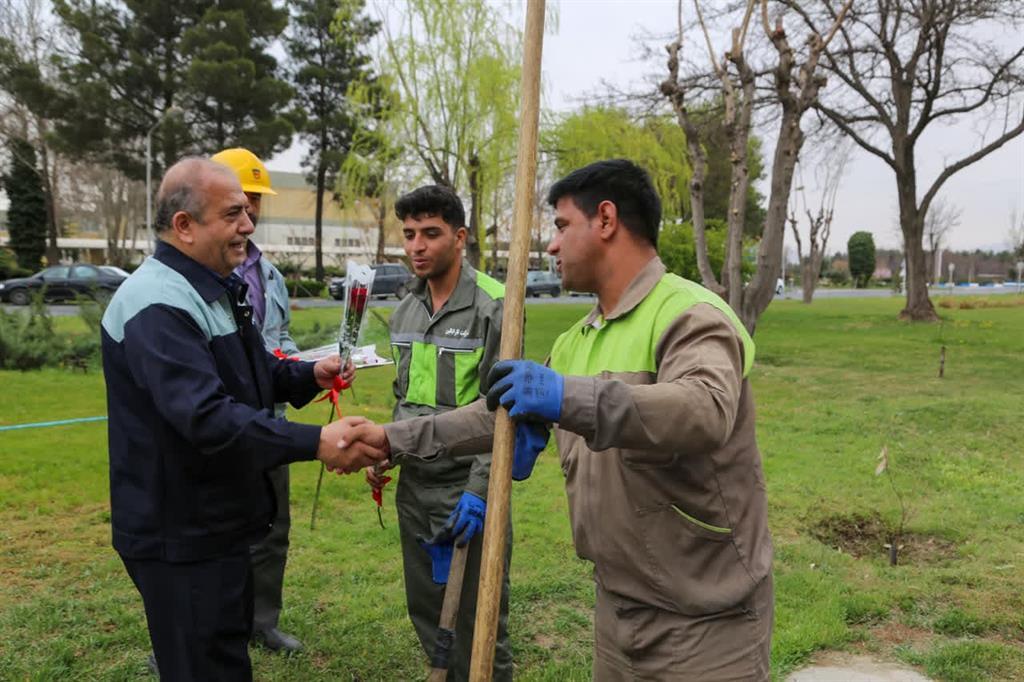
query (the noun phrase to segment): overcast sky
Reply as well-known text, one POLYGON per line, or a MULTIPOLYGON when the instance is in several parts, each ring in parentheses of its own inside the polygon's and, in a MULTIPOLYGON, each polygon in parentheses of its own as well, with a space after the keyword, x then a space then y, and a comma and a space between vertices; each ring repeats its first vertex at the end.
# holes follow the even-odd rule
MULTIPOLYGON (((574 108, 588 96, 600 91, 602 79, 625 89, 664 69, 663 60, 640 62, 635 37, 667 30, 675 25, 676 0, 562 0, 558 4, 558 28, 547 31, 543 51, 544 101, 547 107, 562 110, 574 108)), ((1010 211, 1016 208, 1019 215, 1024 209, 1024 139, 1019 137, 980 162, 960 172, 945 184, 939 195, 963 210, 962 224, 950 235, 953 249, 982 248, 1000 250, 1006 247, 1010 211)), ((879 247, 899 246, 895 181, 892 171, 882 161, 855 149, 837 200, 830 251, 844 250, 848 237, 857 230, 871 230, 879 247)), ((935 131, 918 146, 920 192, 929 185, 946 159, 957 159, 974 146, 978 138, 977 126, 967 122, 955 128, 935 131)), ((270 162, 271 169, 298 170, 302 151, 294 147, 270 162)), ((803 178, 813 205, 814 175, 809 167, 803 178)), ((768 140, 763 154, 770 159, 774 142, 768 140)), ((522 23, 524 11, 518 4, 514 16, 522 23)), ((1004 40, 1007 36, 994 36, 993 40, 1004 40)), ((791 235, 787 235, 787 245, 793 244, 791 235)))

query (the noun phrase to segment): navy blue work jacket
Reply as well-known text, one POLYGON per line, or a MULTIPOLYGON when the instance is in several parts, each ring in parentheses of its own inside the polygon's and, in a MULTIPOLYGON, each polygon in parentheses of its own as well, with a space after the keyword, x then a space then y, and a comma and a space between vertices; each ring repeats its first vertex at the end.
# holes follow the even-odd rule
POLYGON ((289 402, 299 408, 318 393, 312 363, 279 360, 266 351, 245 300, 244 285, 237 276, 222 278, 170 245, 159 241, 155 254, 121 285, 109 304, 102 322, 102 351, 108 403, 111 512, 114 548, 124 557, 178 562, 202 560, 236 551, 259 540, 268 532, 277 504, 265 471, 288 462, 315 459, 321 427, 292 423, 273 416, 274 402, 289 402))

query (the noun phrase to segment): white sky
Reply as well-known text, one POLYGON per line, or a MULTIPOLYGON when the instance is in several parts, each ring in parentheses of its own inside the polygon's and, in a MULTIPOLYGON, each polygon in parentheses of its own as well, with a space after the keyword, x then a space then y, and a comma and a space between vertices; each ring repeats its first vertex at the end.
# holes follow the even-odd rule
MULTIPOLYGON (((648 74, 662 75, 665 63, 659 51, 656 61, 640 62, 637 36, 668 31, 676 24, 676 1, 668 0, 561 0, 558 4, 558 29, 548 29, 543 50, 545 105, 560 111, 573 108, 587 96, 600 91, 602 79, 624 89, 643 82, 648 74)), ((950 241, 953 249, 1006 249, 1010 210, 1024 211, 1024 137, 1019 137, 980 162, 960 172, 945 184, 939 195, 963 210, 961 225, 953 230, 950 241)), ((844 250, 848 237, 857 230, 871 231, 879 247, 898 247, 898 237, 895 180, 891 170, 880 160, 856 148, 837 199, 829 251, 844 250)), ((977 134, 968 123, 954 128, 937 131, 918 145, 920 193, 925 190, 946 158, 957 159, 977 140, 977 134)), ((295 146, 268 163, 272 169, 298 170, 302 150, 295 146)), ((814 204, 813 173, 809 167, 804 175, 810 201, 814 204)), ((513 20, 523 21, 524 5, 516 3, 512 12, 513 20)), ((769 164, 774 142, 767 139, 763 152, 769 164)), ((792 236, 787 234, 787 244, 792 244, 792 236)))

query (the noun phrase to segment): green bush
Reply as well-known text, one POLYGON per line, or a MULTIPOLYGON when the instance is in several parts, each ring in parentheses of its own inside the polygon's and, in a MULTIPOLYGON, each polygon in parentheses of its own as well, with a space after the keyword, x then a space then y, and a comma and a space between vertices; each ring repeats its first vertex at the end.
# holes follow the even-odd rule
POLYGON ((40 294, 33 298, 30 308, 26 311, 5 312, 0 309, 0 368, 5 369, 28 370, 36 369, 48 365, 58 365, 62 361, 65 350, 64 344, 54 331, 53 324, 40 294))
MULTIPOLYGON (((659 254, 668 271, 699 283, 701 279, 697 264, 696 251, 692 223, 688 222, 669 225, 663 228, 659 237, 659 254)), ((727 247, 727 226, 725 221, 717 219, 707 219, 705 232, 710 266, 715 275, 720 278, 727 247)), ((741 269, 745 281, 757 271, 754 263, 744 258, 741 269)))
POLYGON ((320 297, 324 295, 325 291, 325 285, 314 279, 293 279, 288 281, 288 288, 289 294, 292 298, 311 297, 320 297))
POLYGON ((6 248, 0 248, 0 280, 30 276, 33 272, 19 266, 14 252, 6 248))

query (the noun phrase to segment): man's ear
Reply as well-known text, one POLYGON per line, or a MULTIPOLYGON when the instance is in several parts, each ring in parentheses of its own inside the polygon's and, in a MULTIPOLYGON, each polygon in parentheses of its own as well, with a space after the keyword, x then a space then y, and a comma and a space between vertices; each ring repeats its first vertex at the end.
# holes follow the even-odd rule
POLYGON ((183 211, 179 211, 172 216, 171 223, 171 228, 179 242, 186 244, 193 244, 195 240, 195 236, 194 231, 196 226, 190 215, 183 211))
POLYGON ((455 233, 456 247, 459 248, 465 248, 468 238, 468 228, 464 226, 455 229, 454 235, 455 233))
POLYGON ((600 223, 599 228, 600 237, 605 240, 609 240, 613 238, 619 227, 617 212, 617 207, 612 201, 604 200, 598 204, 596 213, 600 223))

